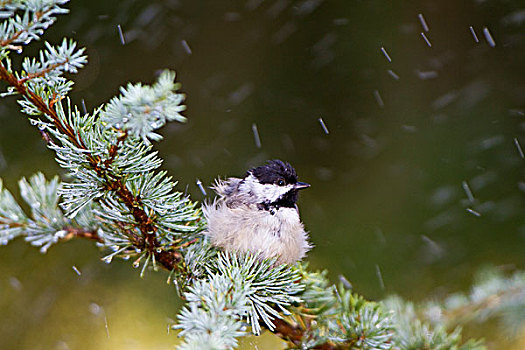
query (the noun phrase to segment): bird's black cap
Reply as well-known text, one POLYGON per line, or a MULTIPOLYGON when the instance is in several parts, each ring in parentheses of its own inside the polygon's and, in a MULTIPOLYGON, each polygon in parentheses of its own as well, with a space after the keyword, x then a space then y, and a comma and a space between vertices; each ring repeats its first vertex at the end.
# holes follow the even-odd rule
POLYGON ((270 160, 265 165, 254 168, 248 171, 247 175, 251 174, 257 178, 261 184, 279 184, 281 180, 285 182, 282 184, 294 184, 298 183, 296 171, 289 163, 278 160, 270 160))

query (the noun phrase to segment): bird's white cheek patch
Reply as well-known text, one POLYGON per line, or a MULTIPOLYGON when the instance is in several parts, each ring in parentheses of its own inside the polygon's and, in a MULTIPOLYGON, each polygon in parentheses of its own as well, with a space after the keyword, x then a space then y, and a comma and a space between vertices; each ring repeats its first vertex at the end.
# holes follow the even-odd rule
POLYGON ((272 184, 263 184, 259 183, 257 179, 253 175, 249 175, 244 181, 242 185, 242 190, 252 192, 257 199, 262 202, 275 202, 281 197, 288 192, 293 189, 293 185, 279 186, 272 184))
POLYGON ((270 202, 274 202, 276 201, 288 192, 293 188, 291 185, 283 186, 278 186, 271 184, 259 184, 257 185, 260 189, 260 191, 261 195, 259 197, 261 200, 270 202))

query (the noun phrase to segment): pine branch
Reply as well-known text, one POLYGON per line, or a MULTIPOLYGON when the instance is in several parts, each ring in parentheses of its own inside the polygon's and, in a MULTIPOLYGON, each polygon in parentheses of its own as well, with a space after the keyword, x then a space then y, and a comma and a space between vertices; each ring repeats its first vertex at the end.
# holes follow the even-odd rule
POLYGON ((2 6, 3 13, 1 17, 7 17, 8 21, 3 23, 3 26, 0 31, 2 34, 0 37, 0 46, 14 49, 21 50, 21 46, 14 46, 13 43, 27 45, 32 39, 37 39, 43 34, 43 30, 53 24, 55 20, 54 15, 67 13, 69 11, 58 6, 67 3, 69 0, 59 0, 57 1, 3 1, 2 6), (15 16, 15 12, 22 10, 25 12, 23 17, 15 16))
POLYGON ((59 199, 58 190, 60 184, 57 177, 48 182, 40 172, 28 179, 23 178, 19 183, 20 191, 23 199, 30 208, 30 213, 26 214, 16 202, 10 192, 3 188, 0 181, 0 242, 5 243, 17 236, 25 236, 25 239, 33 244, 41 247, 41 251, 45 252, 51 244, 75 238, 86 238, 98 242, 102 242, 97 225, 89 211, 83 211, 76 220, 67 218, 58 206, 59 199))
POLYGON ((81 145, 81 141, 75 139, 74 131, 69 127, 61 124, 58 116, 51 106, 49 105, 35 93, 29 90, 25 84, 26 81, 22 81, 18 79, 5 67, 4 63, 0 61, 0 79, 8 83, 10 86, 15 88, 17 92, 31 102, 41 113, 46 115, 52 119, 55 125, 60 131, 62 133, 68 136, 77 147, 83 147, 85 150, 85 145, 81 145))
POLYGON ((443 324, 450 328, 462 324, 473 321, 482 322, 492 317, 500 318, 510 336, 514 335, 525 322, 525 273, 518 271, 506 277, 502 272, 493 267, 481 270, 477 275, 469 294, 453 294, 449 296, 441 303, 434 302, 421 306, 423 318, 427 319, 433 324, 443 324))
POLYGON ((85 141, 77 134, 72 126, 64 121, 53 107, 54 101, 46 102, 43 98, 32 91, 26 85, 29 79, 17 79, 0 61, 0 78, 15 88, 17 92, 33 104, 40 112, 48 117, 60 133, 67 136, 68 141, 72 143, 75 147, 84 152, 91 168, 94 169, 99 178, 103 179, 105 189, 114 192, 126 206, 132 215, 136 222, 143 238, 145 239, 136 241, 136 247, 142 250, 146 250, 153 255, 160 264, 169 270, 180 268, 178 265, 182 259, 180 252, 169 250, 159 250, 160 244, 156 238, 157 227, 154 225, 153 220, 143 209, 144 205, 138 196, 133 195, 121 179, 108 171, 121 145, 127 137, 127 131, 122 132, 117 139, 117 143, 111 146, 108 152, 109 156, 106 160, 102 161, 100 156, 96 156, 90 153, 90 149, 86 145, 85 141))

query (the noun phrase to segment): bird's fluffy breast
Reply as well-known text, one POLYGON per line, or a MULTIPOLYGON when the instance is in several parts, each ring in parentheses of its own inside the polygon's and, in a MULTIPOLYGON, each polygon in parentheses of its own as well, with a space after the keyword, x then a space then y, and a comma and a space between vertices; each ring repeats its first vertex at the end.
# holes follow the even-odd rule
POLYGON ((291 264, 303 258, 311 246, 308 242, 308 236, 295 208, 280 208, 273 214, 265 210, 258 210, 254 205, 243 205, 236 207, 230 207, 221 199, 210 204, 204 205, 203 210, 208 223, 207 234, 212 244, 227 251, 248 252, 259 255, 262 259, 276 257, 278 264, 282 263, 291 264))

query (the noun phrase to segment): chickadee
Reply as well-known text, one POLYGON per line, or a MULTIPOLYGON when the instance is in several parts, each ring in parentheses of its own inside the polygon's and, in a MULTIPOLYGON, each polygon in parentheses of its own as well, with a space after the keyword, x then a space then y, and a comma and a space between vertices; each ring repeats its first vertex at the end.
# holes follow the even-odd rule
POLYGON ((292 264, 304 257, 306 252, 313 247, 308 241, 308 236, 300 219, 296 202, 298 198, 298 191, 310 187, 307 183, 297 181, 296 170, 289 164, 279 160, 270 160, 267 164, 247 171, 244 178, 230 178, 224 181, 218 180, 213 188, 219 196, 213 203, 204 205, 203 211, 208 224, 207 231, 211 244, 224 250, 245 253, 250 252, 262 259, 271 258, 277 258, 276 264, 292 264))

